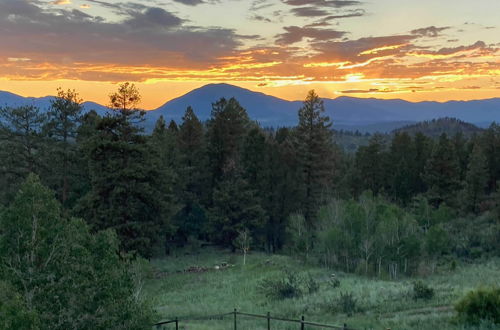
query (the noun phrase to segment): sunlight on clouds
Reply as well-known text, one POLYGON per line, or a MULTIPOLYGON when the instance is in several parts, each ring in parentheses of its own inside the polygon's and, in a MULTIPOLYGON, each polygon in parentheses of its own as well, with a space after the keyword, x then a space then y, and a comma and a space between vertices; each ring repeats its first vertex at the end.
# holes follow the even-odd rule
POLYGON ((344 80, 348 82, 358 82, 364 78, 365 78, 365 75, 361 73, 354 73, 352 74, 348 74, 344 76, 344 80))
POLYGON ((51 4, 58 5, 67 5, 72 4, 71 0, 54 0, 56 1, 52 1, 51 4))
POLYGON ((383 51, 388 50, 392 50, 400 48, 405 46, 409 44, 400 44, 398 45, 385 46, 368 50, 359 53, 359 55, 366 55, 377 54, 383 51))

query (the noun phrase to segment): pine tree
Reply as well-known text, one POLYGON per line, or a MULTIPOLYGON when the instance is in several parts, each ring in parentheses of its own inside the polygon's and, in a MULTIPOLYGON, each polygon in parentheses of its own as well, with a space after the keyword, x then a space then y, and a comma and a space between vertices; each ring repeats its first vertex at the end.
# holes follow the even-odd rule
POLYGON ((17 189, 20 183, 26 178, 29 173, 35 173, 40 174, 45 168, 42 157, 43 151, 45 146, 45 140, 42 132, 42 128, 46 122, 46 115, 41 112, 39 108, 32 106, 22 106, 15 108, 0 108, 0 183, 4 187, 1 199, 5 200, 10 198, 17 189))
POLYGON ((48 121, 44 128, 50 140, 51 151, 49 156, 51 175, 55 187, 63 206, 66 202, 71 189, 71 178, 75 171, 75 165, 77 161, 75 140, 77 135, 77 130, 80 123, 83 108, 81 104, 82 100, 79 97, 77 92, 73 90, 65 91, 59 88, 57 98, 51 101, 51 107, 48 113, 48 121))
POLYGON ((487 160, 481 148, 478 144, 475 143, 467 168, 464 191, 465 199, 463 204, 467 210, 476 213, 478 212, 480 203, 484 200, 486 192, 488 176, 487 160))
POLYGON ((238 235, 238 231, 247 229, 252 233, 252 237, 257 238, 261 237, 264 224, 266 220, 265 213, 255 192, 250 188, 236 168, 227 169, 223 177, 219 182, 213 193, 213 206, 209 209, 210 229, 210 236, 213 241, 224 246, 230 246, 235 250, 234 242, 238 235))
POLYGON ((316 216, 322 193, 326 191, 331 185, 332 169, 332 139, 331 122, 329 117, 324 115, 325 110, 323 102, 312 89, 308 94, 301 108, 298 113, 299 117, 299 123, 296 129, 296 145, 298 158, 302 169, 301 185, 304 193, 302 206, 303 212, 306 222, 310 229, 315 228, 316 216))
POLYGON ((169 220, 174 208, 172 198, 172 193, 167 169, 160 165, 157 151, 148 144, 146 138, 136 124, 141 120, 143 112, 136 110, 130 103, 115 101, 122 99, 138 100, 139 96, 133 94, 135 90, 135 86, 123 84, 119 88, 118 96, 113 94, 111 98, 112 104, 120 104, 114 115, 109 115, 99 120, 96 127, 95 135, 87 140, 86 146, 89 162, 89 169, 91 181, 91 189, 80 203, 80 211, 96 230, 114 228, 121 239, 121 248, 126 251, 134 251, 146 257, 150 257, 157 242, 163 237, 169 236, 169 220))
POLYGON ((390 192, 393 198, 403 204, 407 204, 415 193, 416 183, 417 179, 415 165, 415 153, 413 141, 407 133, 396 133, 392 140, 390 151, 388 164, 391 168, 389 175, 390 192))
POLYGON ((178 237, 185 241, 191 236, 198 238, 206 232, 206 217, 205 210, 202 206, 207 200, 209 193, 206 188, 209 183, 208 178, 206 155, 203 126, 195 114, 192 108, 188 106, 182 120, 177 136, 177 144, 179 152, 178 174, 179 188, 179 197, 181 208, 179 212, 174 218, 174 222, 178 228, 177 233, 178 237))
POLYGON ((432 151, 433 145, 432 140, 420 132, 416 133, 414 138, 415 162, 414 164, 415 168, 415 174, 416 178, 415 187, 415 193, 423 193, 427 191, 427 186, 423 178, 427 162, 430 157, 432 151))
POLYGON ((267 243, 266 247, 269 252, 275 252, 283 247, 285 243, 288 220, 291 214, 300 210, 301 189, 297 184, 300 180, 302 174, 296 151, 294 147, 294 138, 288 128, 279 128, 273 138, 269 139, 267 147, 267 165, 265 184, 263 190, 266 191, 265 197, 262 202, 266 210, 267 218, 265 230, 267 243))
POLYGON ((442 202, 446 202, 448 205, 453 204, 456 200, 456 193, 460 188, 460 171, 454 151, 452 143, 445 134, 442 134, 438 142, 435 146, 431 156, 427 163, 424 178, 429 190, 427 193, 430 201, 435 207, 439 206, 442 202))
POLYGON ((379 134, 374 134, 371 138, 368 146, 360 147, 356 154, 355 161, 356 166, 363 190, 371 190, 374 194, 378 194, 385 190, 387 186, 387 158, 388 156, 385 150, 384 137, 379 134))
POLYGON ((242 146, 249 127, 250 122, 245 109, 233 98, 227 100, 223 98, 212 105, 212 109, 211 118, 208 123, 207 139, 208 147, 207 153, 210 166, 211 186, 213 190, 218 181, 221 180, 225 172, 228 167, 240 167, 240 159, 242 146))

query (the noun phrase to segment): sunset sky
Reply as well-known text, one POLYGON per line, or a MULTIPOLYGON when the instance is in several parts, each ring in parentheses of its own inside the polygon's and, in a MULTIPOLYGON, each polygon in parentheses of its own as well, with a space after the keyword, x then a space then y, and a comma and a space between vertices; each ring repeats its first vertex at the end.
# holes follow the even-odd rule
POLYGON ((0 89, 26 96, 55 95, 57 87, 76 89, 84 99, 105 104, 109 93, 116 89, 116 82, 131 81, 138 86, 143 96, 143 108, 151 109, 206 83, 225 82, 287 99, 303 99, 308 89, 316 89, 320 96, 332 98, 343 96, 387 98, 401 98, 413 101, 458 99, 462 100, 500 97, 500 0, 372 0, 368 1, 328 0, 149 0, 142 1, 92 0, 0 0, 0 89))

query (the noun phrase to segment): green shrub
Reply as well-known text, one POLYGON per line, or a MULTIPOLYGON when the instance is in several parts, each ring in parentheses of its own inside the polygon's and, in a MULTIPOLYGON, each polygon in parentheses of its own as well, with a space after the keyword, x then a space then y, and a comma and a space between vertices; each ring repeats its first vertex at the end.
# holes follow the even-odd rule
POLYGON ((412 295, 414 300, 420 299, 429 300, 433 298, 434 296, 434 289, 425 284, 425 283, 421 281, 417 281, 413 283, 413 293, 412 295))
POLYGON ((318 291, 320 287, 318 282, 309 274, 306 276, 299 275, 292 271, 285 271, 277 278, 264 279, 259 285, 258 290, 270 299, 278 300, 299 297, 306 293, 314 293, 318 291))
POLYGON ((307 276, 305 280, 305 284, 308 292, 310 294, 318 292, 320 287, 319 283, 315 280, 311 274, 307 274, 307 276))
POLYGON ((301 286, 301 281, 299 276, 295 273, 290 271, 291 272, 284 272, 283 275, 278 278, 271 278, 265 279, 260 283, 259 290, 262 293, 267 297, 271 299, 278 300, 297 297, 301 296, 303 292, 301 286))
POLYGON ((458 318, 461 322, 469 324, 478 324, 482 321, 488 321, 496 324, 500 324, 500 288, 493 288, 491 289, 480 289, 470 292, 456 304, 455 308, 458 313, 458 318))
POLYGON ((352 314, 359 310, 357 304, 357 300, 351 292, 348 292, 344 293, 340 292, 340 295, 337 302, 337 308, 342 312, 348 315, 348 316, 352 316, 352 314))

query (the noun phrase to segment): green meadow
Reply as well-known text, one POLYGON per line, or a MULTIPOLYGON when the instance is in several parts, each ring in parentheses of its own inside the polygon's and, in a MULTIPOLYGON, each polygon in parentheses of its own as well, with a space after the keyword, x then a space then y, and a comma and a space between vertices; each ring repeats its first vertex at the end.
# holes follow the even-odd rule
MULTIPOLYGON (((443 264, 433 276, 418 278, 435 291, 434 297, 427 300, 413 298, 413 283, 417 278, 402 278, 398 280, 387 280, 347 274, 324 268, 284 255, 269 255, 262 253, 251 253, 247 258, 247 263, 243 266, 243 258, 240 254, 222 250, 209 248, 199 252, 178 251, 171 256, 152 261, 152 268, 145 288, 148 299, 152 302, 162 320, 180 318, 179 329, 233 329, 233 315, 221 319, 203 320, 193 320, 201 317, 232 312, 235 307, 238 311, 265 315, 269 311, 271 316, 298 319, 302 316, 308 321, 341 326, 345 323, 352 329, 466 329, 454 321, 455 315, 454 304, 468 292, 479 287, 486 287, 500 284, 500 260, 496 259, 481 263, 460 264, 453 270, 443 264), (310 294, 306 293, 297 298, 279 299, 270 299, 258 289, 263 280, 283 276, 284 271, 312 277, 319 285, 319 291, 310 294), (350 293, 355 300, 356 310, 351 316, 341 312, 339 299, 341 294, 350 293), (340 287, 332 287, 330 280, 333 272, 340 281, 340 287), (227 263, 228 267, 220 267, 227 263)), ((238 316, 238 329, 267 329, 267 320, 238 316)), ((300 324, 272 321, 271 329, 300 329, 300 324)), ((473 329, 495 329, 492 325, 484 323, 473 329)))

